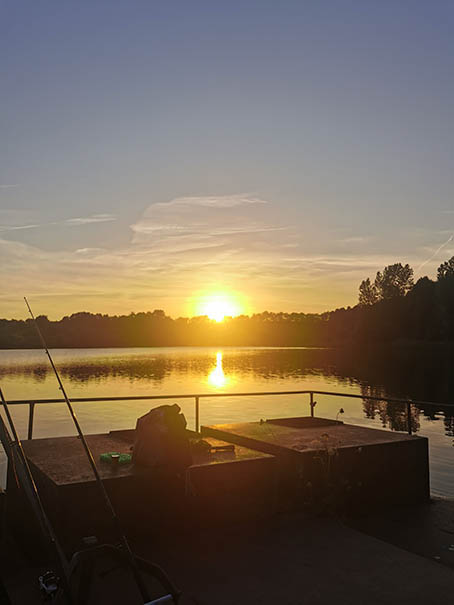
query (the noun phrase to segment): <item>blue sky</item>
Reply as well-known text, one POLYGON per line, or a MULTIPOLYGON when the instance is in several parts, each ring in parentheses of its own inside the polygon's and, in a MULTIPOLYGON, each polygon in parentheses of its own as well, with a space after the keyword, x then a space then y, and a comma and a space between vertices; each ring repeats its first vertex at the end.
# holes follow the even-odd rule
POLYGON ((409 262, 420 273, 434 274, 439 263, 454 254, 453 154, 454 60, 454 4, 442 1, 184 2, 123 1, 25 2, 3 2, 0 35, 1 94, 0 207, 0 279, 9 286, 0 292, 0 317, 24 317, 22 295, 28 295, 38 311, 56 317, 80 310, 117 313, 162 308, 175 317, 194 312, 198 297, 209 291, 229 291, 242 298, 246 310, 322 311, 356 302, 359 281, 391 262, 409 262))

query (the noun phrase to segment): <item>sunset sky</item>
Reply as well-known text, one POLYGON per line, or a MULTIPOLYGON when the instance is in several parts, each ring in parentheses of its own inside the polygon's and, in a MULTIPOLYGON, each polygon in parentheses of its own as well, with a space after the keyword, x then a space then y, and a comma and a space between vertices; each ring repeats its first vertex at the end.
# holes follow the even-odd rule
POLYGON ((57 318, 80 310, 120 314, 161 308, 173 317, 200 313, 207 296, 227 296, 237 304, 235 312, 286 311, 319 312, 356 303, 359 282, 387 264, 399 261, 413 265, 416 275, 435 276, 437 265, 454 254, 454 76, 454 4, 450 1, 387 0, 327 1, 225 1, 79 0, 70 2, 5 0, 2 4, 0 24, 1 100, 0 215, 0 317, 26 317, 23 295, 28 296, 36 314, 57 318))

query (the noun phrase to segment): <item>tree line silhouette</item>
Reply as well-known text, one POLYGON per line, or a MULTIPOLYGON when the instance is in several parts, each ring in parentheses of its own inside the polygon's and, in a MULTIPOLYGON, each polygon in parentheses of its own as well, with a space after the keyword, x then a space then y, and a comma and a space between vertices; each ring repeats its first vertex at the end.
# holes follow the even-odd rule
MULTIPOLYGON (((117 316, 84 312, 76 313, 51 322, 46 316, 39 316, 37 320, 50 348, 128 347, 159 346, 331 346, 426 342, 454 343, 454 257, 439 265, 436 281, 424 276, 415 282, 413 269, 407 264, 395 263, 376 273, 373 283, 369 277, 360 283, 358 304, 353 307, 342 308, 320 314, 306 313, 263 312, 250 316, 242 315, 216 322, 205 316, 172 319, 161 310, 117 316)), ((12 320, 0 319, 0 348, 38 348, 40 344, 30 320, 12 320)))

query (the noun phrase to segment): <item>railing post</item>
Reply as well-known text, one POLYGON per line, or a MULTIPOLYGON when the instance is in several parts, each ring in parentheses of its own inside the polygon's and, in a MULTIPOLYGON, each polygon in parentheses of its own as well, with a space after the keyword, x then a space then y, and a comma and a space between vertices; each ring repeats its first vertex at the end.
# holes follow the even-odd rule
POLYGON ((199 430, 199 397, 196 396, 195 399, 195 430, 198 434, 199 430))
POLYGON ((412 426, 411 422, 412 418, 411 413, 411 403, 409 402, 407 402, 407 416, 408 434, 411 435, 412 433, 412 426))
POLYGON ((312 391, 310 393, 310 411, 311 417, 314 417, 314 409, 316 402, 314 402, 314 395, 312 391))
POLYGON ((35 403, 30 402, 29 405, 29 411, 28 432, 28 440, 32 440, 33 435, 33 431, 34 413, 35 403))

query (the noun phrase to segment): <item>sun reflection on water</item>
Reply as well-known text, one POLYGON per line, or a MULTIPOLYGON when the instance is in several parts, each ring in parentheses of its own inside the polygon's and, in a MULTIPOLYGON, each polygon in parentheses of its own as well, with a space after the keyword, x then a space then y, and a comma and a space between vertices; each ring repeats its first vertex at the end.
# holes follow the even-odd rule
POLYGON ((211 371, 207 379, 209 384, 214 387, 219 388, 225 387, 231 381, 225 374, 223 369, 222 360, 222 352, 216 352, 216 365, 211 371))

